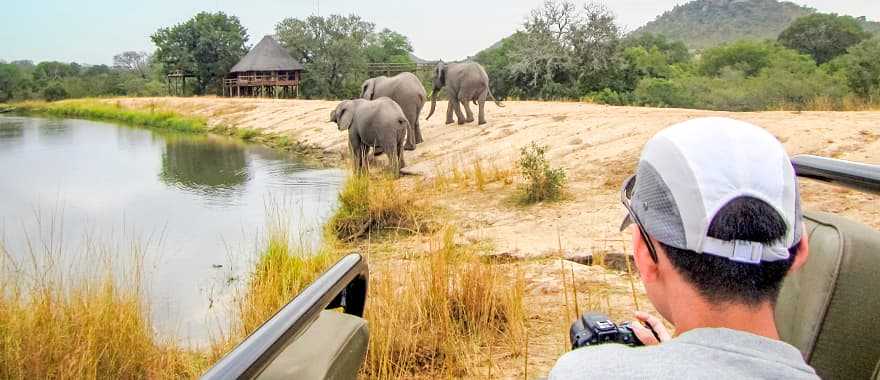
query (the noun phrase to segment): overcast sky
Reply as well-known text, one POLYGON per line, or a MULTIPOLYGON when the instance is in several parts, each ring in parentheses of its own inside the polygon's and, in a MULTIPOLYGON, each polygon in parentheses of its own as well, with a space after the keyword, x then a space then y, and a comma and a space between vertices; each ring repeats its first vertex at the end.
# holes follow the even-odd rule
MULTIPOLYGON (((200 11, 221 11, 238 16, 250 35, 249 44, 255 44, 264 34, 272 34, 276 23, 286 17, 305 17, 315 12, 315 0, 149 0, 134 2, 115 0, 72 1, 68 0, 5 0, 0 18, 0 59, 10 61, 19 59, 72 61, 95 64, 111 64, 113 54, 128 50, 154 51, 149 36, 158 28, 180 23, 200 11)), ((325 0, 320 2, 321 15, 355 13, 376 24, 378 28, 389 28, 410 37, 416 54, 422 58, 454 60, 469 56, 510 34, 520 26, 530 9, 540 6, 543 0, 452 0, 428 2, 397 0, 386 1, 366 0, 325 0)), ((610 0, 604 1, 616 14, 621 24, 628 30, 634 29, 686 0, 610 0)), ((800 0, 794 2, 816 8, 821 11, 868 17, 873 20, 880 20, 880 0, 800 0)))

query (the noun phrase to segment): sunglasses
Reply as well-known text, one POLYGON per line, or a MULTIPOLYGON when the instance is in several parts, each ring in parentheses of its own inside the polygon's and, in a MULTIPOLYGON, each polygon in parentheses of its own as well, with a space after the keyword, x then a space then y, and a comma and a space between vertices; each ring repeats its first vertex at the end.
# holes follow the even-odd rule
POLYGON ((636 176, 632 175, 628 179, 624 181, 621 191, 621 202, 627 211, 628 215, 627 219, 625 219, 621 227, 621 231, 627 227, 631 223, 635 223, 639 231, 649 250, 650 256, 655 263, 658 262, 658 258, 655 247, 652 240, 646 232, 646 231, 636 214, 633 210, 631 205, 631 201, 635 183, 636 176))

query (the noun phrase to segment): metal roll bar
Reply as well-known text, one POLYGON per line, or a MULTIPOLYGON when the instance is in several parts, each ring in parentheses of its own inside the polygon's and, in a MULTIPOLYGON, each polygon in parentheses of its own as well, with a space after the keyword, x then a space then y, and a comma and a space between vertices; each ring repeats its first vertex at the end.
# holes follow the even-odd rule
POLYGON ((368 267, 364 258, 359 254, 351 254, 344 257, 267 321, 219 361, 201 377, 205 380, 234 379, 251 379, 256 377, 292 342, 310 326, 323 310, 341 307, 345 313, 361 317, 363 314, 367 295, 368 275, 368 267))
POLYGON ((797 155, 791 161, 798 176, 847 187, 861 191, 880 195, 880 165, 867 164, 810 155, 797 155))

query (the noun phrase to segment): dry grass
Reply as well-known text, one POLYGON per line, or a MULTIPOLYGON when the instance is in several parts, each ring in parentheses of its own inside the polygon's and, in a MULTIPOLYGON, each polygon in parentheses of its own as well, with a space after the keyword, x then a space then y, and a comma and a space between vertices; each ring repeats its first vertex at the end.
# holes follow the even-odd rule
POLYGON ((476 368, 493 365, 492 349, 516 356, 524 355, 525 339, 524 280, 521 272, 511 274, 501 273, 496 266, 481 261, 471 247, 455 245, 453 237, 455 230, 448 228, 443 231, 435 248, 429 253, 381 269, 373 273, 366 316, 370 322, 371 336, 367 360, 361 374, 366 378, 436 378, 473 376, 476 368))
POLYGON ((428 194, 422 192, 415 188, 405 188, 392 178, 384 175, 371 176, 363 175, 356 175, 349 178, 340 193, 339 197, 340 205, 338 210, 328 223, 328 231, 337 238, 343 241, 350 241, 390 231, 413 233, 430 232, 433 224, 430 215, 432 211, 426 204, 428 194))
POLYGON ((91 239, 83 250, 71 253, 61 246, 60 222, 54 219, 48 221, 50 234, 39 235, 27 243, 30 251, 14 256, 0 243, 0 379, 82 378, 169 378, 196 377, 206 364, 202 355, 176 347, 172 342, 161 342, 155 338, 150 322, 148 305, 141 286, 143 258, 151 242, 135 243, 128 247, 101 244, 91 239))

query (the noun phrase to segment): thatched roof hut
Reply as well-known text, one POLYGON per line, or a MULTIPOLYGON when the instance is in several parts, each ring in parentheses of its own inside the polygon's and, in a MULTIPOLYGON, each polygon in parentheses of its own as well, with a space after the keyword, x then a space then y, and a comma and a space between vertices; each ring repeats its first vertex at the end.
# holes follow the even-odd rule
POLYGON ((242 58, 231 70, 224 83, 224 95, 233 96, 282 97, 298 96, 300 75, 304 69, 303 65, 292 58, 287 51, 271 36, 267 35, 242 58))

